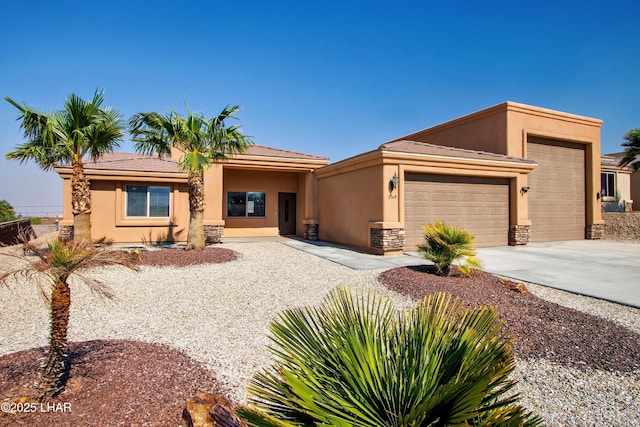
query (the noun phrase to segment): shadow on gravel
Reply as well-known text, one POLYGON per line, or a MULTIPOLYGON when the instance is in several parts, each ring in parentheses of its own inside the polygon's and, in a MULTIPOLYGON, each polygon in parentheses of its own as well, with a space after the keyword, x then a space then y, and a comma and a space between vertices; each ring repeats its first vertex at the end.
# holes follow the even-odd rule
MULTIPOLYGON (((0 411, 0 425, 30 425, 73 426, 86 425, 99 426, 132 425, 157 426, 182 425, 182 411, 188 399, 199 391, 216 392, 219 388, 211 372, 205 367, 181 351, 164 345, 125 340, 97 340, 69 343, 70 373, 66 388, 53 402, 56 410, 14 414, 0 411)), ((21 396, 32 396, 34 392, 33 385, 38 376, 45 348, 41 347, 0 356, 0 393, 4 401, 10 401, 21 396)))
POLYGON ((436 276, 433 265, 390 269, 380 274, 378 280, 389 289, 418 300, 436 292, 445 292, 461 299, 471 306, 482 305, 494 306, 501 315, 513 338, 513 351, 517 358, 538 358, 577 368, 591 368, 629 373, 640 369, 640 335, 622 326, 618 323, 543 300, 529 293, 520 293, 506 288, 496 276, 479 270, 473 277, 464 277, 455 268, 451 278, 436 276))

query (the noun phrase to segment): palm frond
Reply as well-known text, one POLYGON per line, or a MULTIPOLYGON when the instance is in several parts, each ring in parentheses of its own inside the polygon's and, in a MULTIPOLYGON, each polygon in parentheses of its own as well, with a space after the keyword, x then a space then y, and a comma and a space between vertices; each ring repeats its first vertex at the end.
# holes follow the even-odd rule
POLYGON ((482 264, 475 256, 476 252, 473 246, 474 236, 467 229, 446 224, 440 220, 435 220, 433 224, 424 224, 423 228, 425 232, 425 243, 418 246, 419 252, 427 259, 433 262, 436 267, 437 274, 448 275, 450 271, 451 264, 457 261, 460 261, 459 267, 461 272, 466 275, 470 274, 476 269, 482 268, 482 264))
POLYGON ((630 166, 633 171, 636 172, 640 171, 640 129, 632 129, 626 133, 622 138, 626 141, 621 145, 626 148, 624 155, 619 164, 620 167, 630 166))
POLYGON ((516 404, 516 397, 505 395, 514 384, 508 377, 513 369, 510 342, 494 309, 483 307, 463 310, 462 303, 442 293, 428 297, 411 310, 398 312, 387 299, 371 294, 355 296, 341 287, 333 292, 316 308, 300 308, 287 310, 270 326, 274 345, 271 349, 278 363, 276 367, 259 373, 249 387, 251 407, 241 409, 237 413, 253 426, 293 426, 312 425, 335 426, 372 426, 485 425, 489 422, 507 425, 536 425, 539 421, 516 404))

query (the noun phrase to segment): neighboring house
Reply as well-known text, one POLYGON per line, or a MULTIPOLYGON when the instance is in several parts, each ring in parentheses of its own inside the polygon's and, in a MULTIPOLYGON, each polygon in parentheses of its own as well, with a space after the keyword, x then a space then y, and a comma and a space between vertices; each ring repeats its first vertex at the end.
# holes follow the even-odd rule
MULTIPOLYGON (((511 102, 506 102, 436 126, 390 141, 371 151, 331 164, 323 157, 258 146, 211 169, 205 176, 205 224, 208 242, 219 241, 222 236, 270 236, 290 234, 342 244, 376 253, 389 254, 413 249, 423 238, 422 224, 438 219, 468 228, 475 234, 477 245, 519 245, 534 241, 600 238, 604 230, 600 198, 600 120, 511 102)), ((92 231, 94 236, 106 235, 120 242, 170 240, 185 241, 188 224, 188 200, 186 192, 186 176, 177 170, 176 159, 159 159, 132 154, 118 153, 85 166, 93 188, 92 231)), ((64 219, 60 225, 67 231, 72 224, 70 205, 70 168, 56 168, 65 181, 64 219)))
MULTIPOLYGON (((605 154, 601 156, 601 188, 600 195, 602 202, 602 208, 604 212, 624 212, 633 210, 633 205, 639 206, 634 200, 638 200, 639 195, 632 196, 632 170, 628 167, 618 167, 620 160, 624 157, 624 152, 616 153, 605 154)), ((635 186, 640 192, 640 181, 635 186)))

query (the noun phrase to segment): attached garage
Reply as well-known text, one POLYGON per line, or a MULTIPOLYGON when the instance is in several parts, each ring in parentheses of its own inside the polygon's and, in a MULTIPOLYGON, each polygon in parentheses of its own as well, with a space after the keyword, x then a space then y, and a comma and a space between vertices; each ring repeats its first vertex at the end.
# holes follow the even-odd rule
POLYGON ((528 210, 531 223, 531 242, 537 242, 581 239, 585 239, 585 212, 586 208, 585 199, 585 145, 528 136, 527 158, 534 160, 538 165, 529 176, 528 210))
POLYGON ((405 178, 404 204, 406 249, 412 250, 424 241, 424 234, 421 224, 433 222, 436 218, 448 223, 466 228, 476 236, 476 246, 496 246, 508 244, 509 221, 509 179, 406 173, 405 178))

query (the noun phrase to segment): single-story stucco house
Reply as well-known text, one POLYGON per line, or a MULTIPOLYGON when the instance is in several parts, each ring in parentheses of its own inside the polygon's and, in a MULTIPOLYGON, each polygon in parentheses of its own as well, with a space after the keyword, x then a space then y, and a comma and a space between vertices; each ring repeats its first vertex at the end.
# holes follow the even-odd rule
MULTIPOLYGON (((468 228, 474 233, 479 246, 526 244, 531 241, 541 241, 601 238, 604 228, 601 212, 601 192, 600 120, 512 102, 506 102, 448 122, 386 142, 374 150, 331 164, 329 158, 256 145, 246 152, 206 171, 204 221, 208 242, 217 242, 223 237, 292 235, 342 244, 374 253, 387 254, 413 249, 423 238, 421 224, 438 219, 468 228)), ((186 175, 177 169, 177 158, 159 158, 137 154, 115 153, 85 164, 92 191, 92 235, 112 237, 115 242, 186 241, 189 216, 186 175)), ((70 167, 57 167, 57 171, 64 180, 64 212, 61 228, 64 233, 72 233, 70 167)))
POLYGON ((633 174, 630 167, 622 167, 618 166, 625 153, 622 152, 601 155, 601 188, 600 195, 602 199, 602 208, 604 212, 626 212, 634 210, 640 210, 640 174, 633 174))

